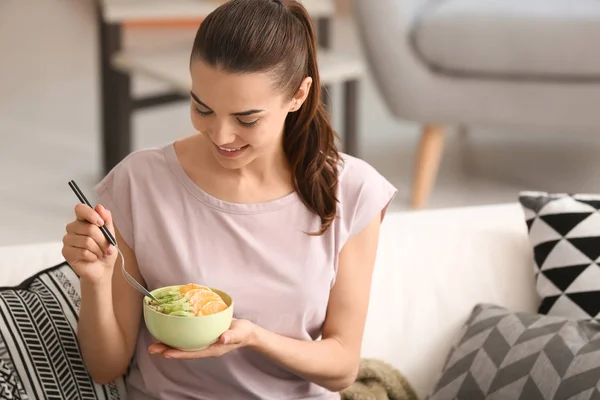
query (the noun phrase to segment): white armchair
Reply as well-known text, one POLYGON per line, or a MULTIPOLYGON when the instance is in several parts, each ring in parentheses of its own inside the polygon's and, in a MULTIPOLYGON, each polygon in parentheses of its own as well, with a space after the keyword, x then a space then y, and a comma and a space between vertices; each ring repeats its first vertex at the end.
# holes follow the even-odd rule
POLYGON ((450 125, 484 125, 578 131, 598 130, 600 126, 600 47, 600 2, 593 0, 559 1, 555 0, 379 0, 375 1, 353 0, 354 13, 369 65, 382 95, 391 113, 397 117, 421 123, 424 129, 416 158, 412 203, 417 208, 425 205, 433 187, 444 145, 444 127, 450 125))

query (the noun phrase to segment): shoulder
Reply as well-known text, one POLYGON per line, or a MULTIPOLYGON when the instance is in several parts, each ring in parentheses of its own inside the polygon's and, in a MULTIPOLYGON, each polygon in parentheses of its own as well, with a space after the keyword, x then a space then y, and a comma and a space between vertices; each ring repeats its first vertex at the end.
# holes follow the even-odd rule
POLYGON ((362 230, 369 222, 379 214, 383 217, 390 203, 397 193, 397 189, 375 168, 364 160, 342 153, 340 165, 338 194, 339 208, 338 215, 343 230, 349 239, 362 230))
POLYGON ((138 150, 131 153, 122 160, 110 171, 108 175, 115 174, 131 174, 139 176, 143 175, 147 175, 158 169, 163 169, 168 167, 166 156, 167 147, 159 147, 157 148, 150 148, 138 150))
POLYGON ((341 153, 341 159, 339 177, 339 188, 338 199, 344 206, 356 206, 362 201, 370 199, 376 199, 382 197, 387 198, 388 201, 392 199, 396 193, 396 188, 375 168, 367 162, 361 159, 341 153))
POLYGON ((371 179, 379 179, 377 180, 385 179, 373 166, 364 160, 342 153, 340 155, 341 160, 340 165, 339 179, 340 187, 351 190, 356 190, 368 184, 371 179))
POLYGON ((134 151, 128 155, 115 166, 96 186, 96 191, 101 192, 107 190, 115 185, 121 189, 125 186, 129 186, 132 181, 139 183, 149 180, 154 176, 161 172, 169 169, 169 165, 166 156, 166 147, 151 148, 134 151))
POLYGON ((144 208, 144 202, 139 200, 146 199, 150 189, 158 181, 169 172, 169 165, 165 153, 165 148, 153 148, 132 152, 121 161, 96 185, 95 190, 101 204, 112 213, 115 224, 125 241, 131 248, 135 250, 135 239, 134 235, 136 222, 136 211, 133 204, 138 203, 137 209, 144 208))

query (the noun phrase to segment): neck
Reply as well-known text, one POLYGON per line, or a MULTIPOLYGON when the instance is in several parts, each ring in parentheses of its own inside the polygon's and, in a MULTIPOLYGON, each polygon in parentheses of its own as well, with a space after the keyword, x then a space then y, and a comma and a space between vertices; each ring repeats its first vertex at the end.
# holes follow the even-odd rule
POLYGON ((286 186, 291 185, 291 168, 283 150, 283 146, 280 142, 273 149, 265 155, 261 155, 247 165, 241 168, 232 170, 224 168, 216 161, 212 155, 206 158, 213 161, 215 172, 227 180, 241 183, 245 182, 270 185, 277 184, 282 184, 286 186))
POLYGON ((260 156, 246 166, 237 170, 230 170, 232 177, 238 178, 241 180, 249 180, 261 183, 268 182, 283 182, 290 183, 291 169, 282 147, 283 146, 278 146, 276 149, 267 155, 260 156))

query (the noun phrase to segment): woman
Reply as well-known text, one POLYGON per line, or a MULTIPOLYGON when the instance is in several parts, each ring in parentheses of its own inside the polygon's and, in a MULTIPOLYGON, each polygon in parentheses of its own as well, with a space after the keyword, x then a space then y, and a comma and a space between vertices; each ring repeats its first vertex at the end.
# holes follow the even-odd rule
POLYGON ((130 365, 128 388, 130 399, 339 399, 339 392, 356 379, 380 225, 386 208, 397 191, 380 174, 361 160, 337 153, 335 136, 321 101, 315 34, 306 11, 299 2, 270 0, 231 0, 206 17, 195 38, 191 58, 191 119, 198 134, 158 148, 134 152, 113 169, 96 188, 102 203, 94 209, 79 204, 75 209, 76 219, 67 226, 63 254, 81 278, 82 302, 78 334, 85 363, 95 381, 108 382, 124 374, 130 365), (182 353, 154 341, 141 321, 141 295, 130 287, 116 266, 117 253, 104 238, 98 227, 104 224, 115 234, 130 274, 149 288, 192 282, 222 288, 236 300, 235 320, 217 343, 200 352, 182 353))

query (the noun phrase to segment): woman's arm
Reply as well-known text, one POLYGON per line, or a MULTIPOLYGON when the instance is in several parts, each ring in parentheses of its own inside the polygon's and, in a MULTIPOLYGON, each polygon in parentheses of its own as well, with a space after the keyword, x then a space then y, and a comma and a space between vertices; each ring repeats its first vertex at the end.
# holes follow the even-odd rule
POLYGON ((268 357, 285 368, 308 380, 326 388, 331 391, 340 391, 351 385, 357 377, 360 353, 370 294, 370 290, 380 231, 381 215, 378 215, 368 226, 346 243, 340 254, 336 283, 332 289, 321 341, 303 341, 282 336, 258 327, 253 330, 248 346, 268 357))
MULTIPOLYGON (((78 329, 78 337, 86 367, 95 381, 102 384, 108 383, 116 379, 125 373, 135 349, 141 316, 141 306, 142 296, 127 283, 121 272, 121 260, 119 255, 115 263, 111 280, 101 283, 91 283, 82 278, 81 283, 81 291, 82 299, 78 329)), ((139 283, 144 284, 140 275, 134 252, 126 244, 119 232, 115 229, 116 238, 120 249, 125 258, 125 268, 139 283)))

